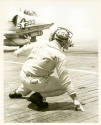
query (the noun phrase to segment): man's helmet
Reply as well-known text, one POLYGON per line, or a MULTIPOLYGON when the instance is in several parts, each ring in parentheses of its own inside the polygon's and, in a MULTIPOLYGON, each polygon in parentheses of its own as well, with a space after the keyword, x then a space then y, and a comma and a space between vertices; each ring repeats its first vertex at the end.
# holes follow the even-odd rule
POLYGON ((56 31, 52 34, 51 33, 50 41, 57 40, 62 47, 66 49, 69 47, 73 46, 71 39, 71 38, 73 35, 68 29, 60 27, 58 27, 56 31))
POLYGON ((68 30, 64 28, 60 27, 58 27, 58 28, 55 32, 55 36, 56 38, 65 40, 72 37, 71 35, 73 34, 68 30))

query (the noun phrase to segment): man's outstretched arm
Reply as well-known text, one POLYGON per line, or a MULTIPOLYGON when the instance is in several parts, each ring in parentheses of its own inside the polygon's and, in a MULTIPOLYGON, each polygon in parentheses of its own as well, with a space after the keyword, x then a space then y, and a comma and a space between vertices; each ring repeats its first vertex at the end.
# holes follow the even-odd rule
POLYGON ((66 90, 69 96, 72 98, 75 108, 76 111, 84 111, 84 109, 82 105, 80 103, 77 97, 77 95, 73 85, 70 78, 69 79, 69 74, 67 69, 64 67, 64 63, 62 62, 60 62, 58 66, 57 64, 57 68, 55 69, 57 69, 57 73, 60 80, 61 83, 62 81, 62 83, 66 88, 66 90))
POLYGON ((34 46, 34 44, 28 44, 26 45, 25 45, 14 52, 15 55, 18 56, 22 56, 27 55, 25 56, 29 55, 34 46))

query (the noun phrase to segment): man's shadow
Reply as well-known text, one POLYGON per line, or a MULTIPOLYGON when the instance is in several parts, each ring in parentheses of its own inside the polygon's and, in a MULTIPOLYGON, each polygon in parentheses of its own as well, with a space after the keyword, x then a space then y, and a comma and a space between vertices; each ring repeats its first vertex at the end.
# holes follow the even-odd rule
MULTIPOLYGON (((72 102, 56 102, 54 103, 47 103, 49 104, 48 108, 47 108, 39 111, 48 111, 61 110, 74 110, 74 106, 72 102)), ((28 105, 28 109, 29 108, 33 110, 38 110, 37 106, 35 104, 31 103, 28 105)))

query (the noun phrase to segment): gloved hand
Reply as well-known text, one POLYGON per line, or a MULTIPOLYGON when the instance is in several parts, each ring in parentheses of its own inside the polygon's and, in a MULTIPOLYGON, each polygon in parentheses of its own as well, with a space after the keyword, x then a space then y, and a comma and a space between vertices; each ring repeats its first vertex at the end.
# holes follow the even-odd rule
POLYGON ((84 112, 85 111, 83 107, 78 100, 74 100, 74 106, 76 111, 80 111, 84 112))

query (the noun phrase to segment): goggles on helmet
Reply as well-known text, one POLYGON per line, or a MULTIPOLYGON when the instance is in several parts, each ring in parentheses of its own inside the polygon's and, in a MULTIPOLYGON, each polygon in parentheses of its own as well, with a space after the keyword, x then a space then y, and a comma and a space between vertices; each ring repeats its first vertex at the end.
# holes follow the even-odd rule
POLYGON ((55 31, 56 38, 57 37, 61 39, 65 40, 72 37, 73 35, 73 33, 72 33, 67 29, 61 27, 57 27, 59 28, 55 31))

